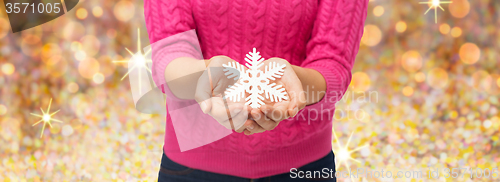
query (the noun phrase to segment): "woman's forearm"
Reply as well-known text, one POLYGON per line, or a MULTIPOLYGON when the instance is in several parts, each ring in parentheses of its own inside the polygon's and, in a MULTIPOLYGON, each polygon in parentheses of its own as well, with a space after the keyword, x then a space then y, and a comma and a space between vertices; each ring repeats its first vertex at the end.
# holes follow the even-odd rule
POLYGON ((303 68, 299 66, 292 65, 293 69, 301 81, 302 87, 306 94, 306 105, 310 105, 319 102, 324 96, 326 92, 326 82, 322 74, 317 71, 313 69, 305 68, 303 68))
POLYGON ((168 88, 177 98, 182 99, 194 99, 195 92, 197 83, 199 78, 202 74, 206 68, 208 60, 199 60, 194 58, 186 57, 181 57, 175 59, 167 65, 164 75, 165 76, 165 80, 169 88, 168 88))

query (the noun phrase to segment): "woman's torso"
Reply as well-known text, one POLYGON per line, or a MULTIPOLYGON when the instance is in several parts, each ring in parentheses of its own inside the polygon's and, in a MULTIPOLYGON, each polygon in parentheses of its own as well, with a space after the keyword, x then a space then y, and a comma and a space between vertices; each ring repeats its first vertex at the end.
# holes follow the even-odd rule
MULTIPOLYGON (((255 47, 265 59, 273 57, 279 57, 285 59, 294 65, 300 65, 306 59, 306 47, 312 33, 319 1, 306 0, 192 0, 191 11, 204 59, 219 55, 225 55, 243 64, 245 55, 255 47)), ((303 109, 293 118, 281 121, 274 130, 248 136, 241 133, 233 133, 219 140, 195 149, 180 153, 170 116, 167 116, 167 125, 164 150, 167 155, 175 161, 187 166, 214 172, 239 176, 255 177, 272 175, 285 172, 292 167, 296 167, 318 159, 331 151, 331 117, 309 121, 310 113, 307 109, 303 109)))
POLYGON ((317 8, 317 1, 305 0, 234 0, 230 1, 212 0, 192 0, 192 10, 197 32, 205 59, 219 55, 226 55, 239 62, 244 62, 243 57, 255 47, 261 54, 264 58, 279 57, 288 60, 291 64, 300 65, 301 60, 304 60, 306 51, 306 45, 311 35, 312 30, 317 8))

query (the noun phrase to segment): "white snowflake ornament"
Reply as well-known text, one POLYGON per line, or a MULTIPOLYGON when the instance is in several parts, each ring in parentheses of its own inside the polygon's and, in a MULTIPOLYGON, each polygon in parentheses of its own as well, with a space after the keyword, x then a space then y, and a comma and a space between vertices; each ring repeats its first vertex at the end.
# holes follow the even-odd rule
POLYGON ((268 65, 266 65, 264 71, 259 69, 263 64, 264 59, 260 54, 260 52, 256 52, 256 48, 253 48, 253 52, 249 52, 246 56, 245 61, 248 62, 244 65, 248 68, 247 70, 240 64, 236 62, 232 62, 228 64, 223 64, 225 74, 228 79, 240 80, 238 82, 230 86, 226 89, 224 97, 234 102, 238 102, 245 96, 245 92, 250 94, 246 99, 245 105, 248 105, 253 108, 260 108, 264 103, 262 94, 264 94, 266 99, 269 99, 273 102, 278 102, 288 99, 287 94, 284 87, 275 83, 270 83, 270 81, 281 77, 284 73, 285 64, 281 65, 279 63, 273 62, 268 65))

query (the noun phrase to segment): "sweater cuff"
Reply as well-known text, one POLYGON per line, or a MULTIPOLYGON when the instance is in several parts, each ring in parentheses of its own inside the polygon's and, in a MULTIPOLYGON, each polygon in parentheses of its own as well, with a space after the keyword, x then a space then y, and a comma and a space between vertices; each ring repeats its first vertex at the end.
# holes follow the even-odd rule
POLYGON ((322 99, 318 102, 314 104, 306 106, 305 109, 315 109, 321 113, 326 112, 330 109, 334 108, 337 101, 341 100, 343 95, 347 89, 348 85, 350 84, 351 76, 350 71, 345 71, 345 67, 338 63, 334 61, 323 61, 319 62, 312 63, 306 66, 306 68, 314 69, 320 73, 324 77, 326 84, 326 89, 325 94, 322 99))
MULTIPOLYGON (((200 45, 197 36, 196 32, 193 28, 192 30, 187 31, 170 36, 161 40, 157 41, 151 45, 152 49, 152 74, 153 80, 158 88, 164 93, 168 96, 173 96, 173 95, 166 86, 165 73, 166 67, 174 60, 181 57, 186 57, 198 59, 202 60, 203 58, 201 51, 200 45)), ((175 98, 174 96, 169 98, 175 98)))

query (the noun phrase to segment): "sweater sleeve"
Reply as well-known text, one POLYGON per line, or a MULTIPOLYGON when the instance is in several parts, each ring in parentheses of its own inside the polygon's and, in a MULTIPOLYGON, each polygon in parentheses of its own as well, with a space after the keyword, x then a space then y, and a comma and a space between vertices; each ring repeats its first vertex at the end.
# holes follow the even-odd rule
POLYGON ((161 86, 165 84, 165 69, 170 62, 176 58, 183 57, 191 57, 201 59, 201 51, 195 29, 195 24, 192 13, 191 4, 191 0, 145 0, 144 9, 147 30, 151 44, 152 52, 152 76, 155 83, 158 87, 162 88, 162 91, 168 95, 169 91, 161 86))
POLYGON ((367 8, 368 0, 320 0, 317 16, 315 20, 311 37, 307 45, 306 59, 301 65, 301 67, 314 69, 321 73, 325 79, 326 83, 326 92, 322 100, 317 103, 308 106, 304 109, 316 109, 316 111, 324 110, 324 108, 334 108, 336 102, 340 100, 350 84, 352 75, 351 72, 363 32, 364 24, 367 14, 367 8))

